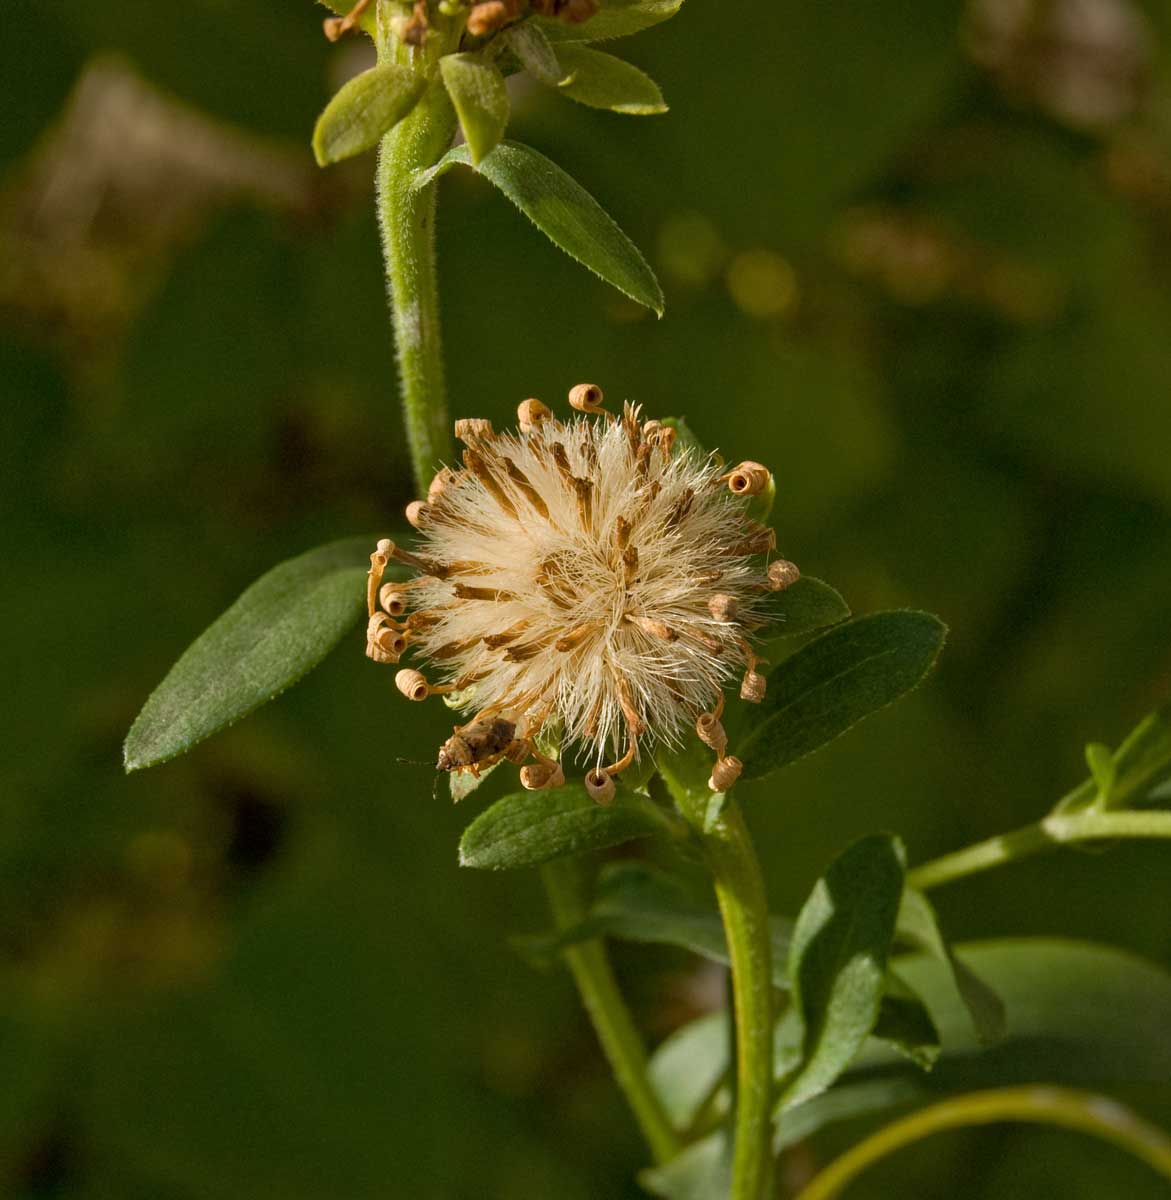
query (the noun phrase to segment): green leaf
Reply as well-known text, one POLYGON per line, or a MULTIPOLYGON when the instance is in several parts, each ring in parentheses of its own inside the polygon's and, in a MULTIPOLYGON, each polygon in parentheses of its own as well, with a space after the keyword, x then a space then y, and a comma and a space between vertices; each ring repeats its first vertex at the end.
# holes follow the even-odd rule
POLYGON ((671 1200, 717 1200, 730 1195, 731 1181, 732 1149, 727 1136, 722 1129, 685 1148, 682 1152, 665 1164, 638 1172, 638 1182, 652 1195, 671 1200))
POLYGON ((676 1030, 657 1047, 648 1065, 648 1076, 674 1126, 680 1130, 690 1126, 698 1111, 726 1074, 730 1040, 727 1012, 719 1010, 696 1019, 676 1030))
MULTIPOLYGON (((504 141, 477 165, 480 173, 504 193, 555 245, 624 294, 662 316, 664 302, 659 284, 643 257, 618 226, 574 179, 538 152, 517 142, 504 141)), ((434 167, 418 176, 415 187, 424 187, 454 165, 472 165, 467 146, 456 146, 434 167)))
POLYGON ((759 634, 765 640, 759 654, 768 661, 772 652, 781 650, 781 644, 786 639, 805 634, 842 622, 850 617, 850 609, 841 594, 830 585, 814 577, 804 576, 782 591, 770 595, 766 601, 765 615, 769 623, 759 634))
POLYGON ((449 790, 453 803, 458 803, 477 789, 496 768, 506 761, 502 759, 497 762, 479 770, 478 775, 468 771, 453 771, 449 773, 449 790))
POLYGON ((316 666, 364 613, 364 583, 372 537, 331 543, 279 565, 260 578, 189 647, 147 701, 126 738, 123 758, 127 772, 156 765, 180 754, 274 698, 316 666))
MULTIPOLYGON (((603 935, 641 943, 672 945, 725 965, 729 962, 722 922, 713 904, 693 896, 682 883, 658 868, 644 863, 623 862, 607 866, 600 874, 594 900, 584 921, 540 943, 529 938, 525 949, 530 955, 539 948, 544 956, 554 957, 567 946, 603 935)), ((787 987, 785 968, 792 922, 780 917, 771 917, 770 921, 775 982, 780 987, 787 987)))
POLYGON ((1101 743, 1088 743, 1085 748, 1085 759, 1098 793, 1099 803, 1108 808, 1116 776, 1116 769, 1113 755, 1108 747, 1101 743))
POLYGON ((908 1069, 903 1061, 878 1042, 868 1046, 835 1088, 785 1112, 777 1148, 794 1144, 831 1123, 981 1087, 1036 1082, 1102 1087, 1114 1084, 1164 1084, 1171 1075, 1171 974, 1162 967, 1112 947, 1064 939, 1023 938, 964 944, 956 948, 963 960, 1003 998, 1010 1018, 1006 1039, 992 1048, 979 1046, 966 1005, 958 994, 948 966, 933 955, 899 956, 892 961, 900 976, 925 1000, 941 1035, 942 1053, 930 1077, 908 1069))
POLYGON ((566 73, 561 67, 556 53, 547 36, 536 22, 529 20, 508 27, 501 36, 504 43, 515 55, 525 70, 540 82, 556 88, 564 79, 566 73))
POLYGON ((904 890, 897 922, 897 936, 915 948, 927 952, 948 968, 958 996, 970 1016, 973 1028, 980 1043, 988 1046, 1004 1038, 1006 1031, 1006 1016, 1004 1003, 999 996, 958 958, 943 936, 933 907, 925 894, 908 886, 904 890))
POLYGON ((909 987, 895 971, 888 969, 876 1022, 871 1032, 874 1037, 882 1040, 924 1070, 930 1070, 938 1058, 940 1051, 940 1035, 923 1000, 909 987))
POLYGON ((650 115, 666 112, 667 108, 657 84, 638 68, 611 55, 579 45, 567 44, 558 47, 557 56, 564 77, 557 87, 561 93, 584 105, 631 115, 650 115))
POLYGON ((700 459, 706 458, 708 451, 683 417, 674 418, 669 417, 662 420, 662 424, 676 431, 676 445, 682 449, 690 451, 700 459))
POLYGON ((871 835, 853 844, 836 859, 815 886, 797 918, 788 962, 794 1013, 801 1025, 801 1064, 784 1086, 781 1103, 787 1108, 825 1090, 852 1061, 877 1024, 886 978, 886 966, 903 887, 905 861, 901 843, 887 835, 871 835))
POLYGON ((798 651, 770 674, 767 695, 740 748, 746 779, 762 777, 826 745, 862 719, 883 708, 919 684, 935 662, 945 639, 946 626, 930 613, 899 609, 858 618, 837 626, 798 651))
POLYGON ((388 63, 376 66, 351 79, 335 94, 319 117, 313 134, 313 148, 318 164, 324 166, 361 153, 373 147, 387 132, 413 109, 426 87, 426 79, 403 66, 388 63))
POLYGON ((611 806, 600 806, 590 798, 581 784, 568 784, 556 789, 516 793, 503 798, 469 824, 460 842, 460 865, 483 869, 505 869, 532 866, 557 858, 670 831, 670 819, 646 798, 620 790, 611 806))
POLYGON ((534 20, 553 42, 576 42, 606 40, 630 35, 673 17, 682 6, 683 0, 606 0, 604 6, 591 18, 581 24, 571 24, 551 18, 535 18, 534 20))
POLYGON ((472 164, 477 166, 500 142, 507 124, 510 108, 507 88, 503 75, 494 63, 487 61, 477 54, 457 53, 440 57, 440 68, 443 80, 457 113, 471 156, 472 164))

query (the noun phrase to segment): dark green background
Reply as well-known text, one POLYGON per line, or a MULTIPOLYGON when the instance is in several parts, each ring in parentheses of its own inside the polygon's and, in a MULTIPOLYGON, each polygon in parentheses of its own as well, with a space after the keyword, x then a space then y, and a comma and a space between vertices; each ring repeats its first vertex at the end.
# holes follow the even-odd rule
MULTIPOLYGON (((455 811, 429 769, 445 713, 406 705, 354 635, 298 690, 175 764, 124 779, 119 742, 142 701, 176 656, 252 579, 277 561, 335 537, 392 530, 410 494, 366 163, 317 178, 306 149, 313 120, 356 49, 326 44, 309 0, 45 1, 5 18, 0 45, 0 332, 5 706, 0 851, 0 1187, 6 1196, 144 1200, 633 1196, 643 1153, 565 977, 531 972, 506 942, 547 922, 535 877, 459 871, 456 838, 502 776, 455 811), (158 88, 250 136, 271 139, 296 186, 284 201, 176 168, 108 121, 66 150, 58 125, 80 74, 106 51, 158 88), (154 180, 124 193, 101 184, 103 170, 154 180), (192 208, 173 225, 161 216, 189 193, 192 208), (58 180, 42 205, 47 155, 58 180)), ((972 61, 970 11, 946 0, 688 2, 678 19, 616 47, 659 79, 672 111, 646 120, 595 113, 533 89, 516 92, 511 135, 531 142, 582 180, 650 257, 668 298, 658 323, 558 254, 501 197, 463 171, 442 182, 440 251, 454 413, 504 422, 527 395, 555 405, 583 378, 658 415, 684 415, 704 442, 774 468, 781 551, 842 589, 857 612, 905 604, 937 611, 953 629, 941 669, 926 688, 813 758, 743 791, 778 911, 792 912, 830 857, 857 835, 886 828, 904 835, 913 861, 1032 820, 1084 775, 1082 743, 1117 740, 1171 689, 1171 118, 1171 24, 1162 3, 1090 5, 1142 21, 1137 66, 1125 36, 1078 53, 1039 32, 1008 31, 1011 79, 972 61), (1103 74, 1136 98, 1088 125, 1051 97, 1055 77, 1077 101, 1093 99, 1103 74)), ((1039 860, 948 889, 938 901, 953 936, 1056 932, 1111 941, 1166 962, 1171 955, 1170 852, 1155 844, 1039 860)), ((993 1197, 1158 1196, 1161 1186, 1113 1151, 1063 1134, 1011 1129, 932 1141, 849 1194, 993 1197)), ((643 1025, 654 1040, 710 1002, 721 981, 678 955, 618 949, 617 960, 643 1025)), ((1145 1110, 1166 1122, 1169 1097, 1145 1096, 1145 1110)), ((196 140, 179 126, 162 135, 186 151, 196 140)))

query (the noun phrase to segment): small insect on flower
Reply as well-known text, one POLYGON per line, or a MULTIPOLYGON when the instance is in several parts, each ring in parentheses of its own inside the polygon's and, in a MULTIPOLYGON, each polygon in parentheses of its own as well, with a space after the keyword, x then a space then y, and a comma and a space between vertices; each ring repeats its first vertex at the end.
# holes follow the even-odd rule
POLYGON ((521 767, 521 783, 531 789, 564 783, 562 765, 541 753, 535 742, 548 726, 591 761, 586 790, 603 804, 614 797, 613 779, 656 743, 676 746, 692 732, 714 751, 712 790, 729 788, 741 772, 721 724, 725 687, 741 676, 740 697, 759 704, 767 687, 748 639, 764 623, 763 596, 793 584, 800 572, 786 560, 763 561, 775 547, 775 534, 745 515, 750 499, 770 484, 767 468, 747 461, 724 473, 718 459, 675 445, 675 431, 626 404, 621 416, 605 411, 600 387, 582 383, 570 391, 570 404, 580 415, 563 422, 538 400, 525 400, 518 409, 519 432, 497 434, 487 420, 459 420, 455 433, 465 444, 462 469, 442 468, 425 499, 408 505, 408 517, 420 535, 413 552, 382 539, 371 558, 368 586, 367 654, 377 662, 397 662, 408 651, 443 677, 433 685, 419 669, 403 668, 395 679, 401 693, 413 701, 444 693, 471 717, 439 749, 438 770, 477 773, 505 757, 521 767), (380 586, 391 558, 418 570, 415 579, 380 586))

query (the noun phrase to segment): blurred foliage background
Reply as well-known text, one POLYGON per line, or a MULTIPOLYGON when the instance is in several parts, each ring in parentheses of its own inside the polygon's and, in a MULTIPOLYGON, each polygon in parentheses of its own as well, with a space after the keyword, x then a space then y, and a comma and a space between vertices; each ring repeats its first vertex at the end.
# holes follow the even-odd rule
MULTIPOLYGON (((355 636, 296 691, 179 762, 125 779, 119 744, 138 707, 182 649, 269 565, 328 539, 397 528, 409 488, 371 197, 371 161, 319 175, 307 148, 315 113, 368 50, 323 39, 309 0, 42 1, 8 14, 0 47, 0 267, 6 707, 0 850, 0 1190, 11 1197, 134 1198, 631 1197, 644 1155, 565 976, 536 974, 508 947, 508 935, 547 923, 535 879, 459 872, 458 831, 503 785, 499 775, 456 811, 428 768, 443 717, 404 704, 355 636)), ((953 628, 942 668, 927 688, 812 759, 744 792, 778 910, 792 912, 833 853, 865 831, 902 832, 914 861, 1030 821, 1084 775, 1082 744, 1116 742, 1171 685, 1171 11, 1159 0, 787 0, 730 5, 691 0, 677 19, 620 47, 663 84, 671 114, 638 122, 518 91, 511 133, 545 151, 586 184, 650 256, 668 297, 659 323, 560 256, 489 186, 462 172, 442 183, 440 253, 454 412, 505 422, 526 395, 556 403, 581 378, 690 423, 705 442, 776 470, 781 551, 842 590, 856 611, 906 604, 938 611, 953 628)), ((1126 845, 1107 855, 1066 853, 962 883, 937 897, 953 937, 1045 932, 1108 940, 1167 963, 1171 956, 1171 879, 1165 845, 1126 845)), ((1161 1186, 1108 1147, 1019 1127, 939 1138, 895 1160, 850 1196, 1155 1197, 1161 1186)), ((652 1040, 722 1000, 723 978, 678 953, 617 948, 617 965, 652 1040)), ((822 1160, 841 1133, 789 1154, 790 1179, 822 1160)), ((1171 1086, 1139 1107, 1171 1124, 1171 1086)))

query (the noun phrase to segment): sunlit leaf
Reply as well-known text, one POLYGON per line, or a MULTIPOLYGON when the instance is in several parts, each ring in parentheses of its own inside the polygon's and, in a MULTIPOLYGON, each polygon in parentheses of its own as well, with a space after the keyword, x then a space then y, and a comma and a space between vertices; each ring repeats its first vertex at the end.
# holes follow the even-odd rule
POLYGON ((658 810, 654 803, 639 795, 620 791, 611 805, 602 806, 592 801, 581 784, 568 784, 554 789, 521 792, 504 797, 474 820, 464 832, 460 844, 460 862, 462 866, 486 869, 504 869, 538 865, 545 861, 670 831, 669 818, 658 810))
POLYGON ((836 626, 790 657, 769 675, 767 695, 740 745, 740 756, 745 763, 744 778, 762 777, 824 746, 862 719, 883 708, 919 684, 935 662, 945 639, 946 627, 933 615, 908 609, 867 615, 836 626))
POLYGON ((651 115, 666 112, 667 108, 657 84, 635 66, 611 55, 579 45, 565 44, 556 49, 563 77, 557 87, 561 93, 582 104, 631 115, 651 115))
MULTIPOLYGON (((664 301, 657 279, 638 250, 589 193, 560 168, 533 149, 512 141, 504 141, 478 164, 478 171, 498 188, 558 247, 623 293, 662 316, 664 301)), ((423 187, 454 165, 472 165, 469 148, 457 145, 435 167, 417 177, 416 186, 423 187)))
POLYGON ((801 1064, 783 1085, 782 1104, 790 1107, 826 1089, 856 1056, 878 1020, 886 976, 886 966, 903 887, 904 857, 901 845, 888 835, 873 835, 854 843, 830 865, 801 910, 794 928, 789 958, 789 974, 794 1014, 801 1027, 801 1064))
POLYGON ((188 648, 145 704, 125 740, 124 761, 128 771, 155 765, 178 755, 272 699, 316 666, 363 614, 365 601, 364 583, 373 539, 349 539, 332 543, 279 565, 250 586, 237 601, 188 648))
POLYGON ((313 149, 319 165, 327 165, 361 153, 375 146, 383 135, 411 111, 425 90, 426 82, 422 76, 400 65, 387 63, 373 67, 350 80, 335 94, 319 117, 313 134, 313 149))
POLYGON ((455 108, 470 152, 473 165, 478 165, 500 142, 508 121, 510 107, 507 88, 503 75, 494 63, 486 61, 477 54, 459 53, 442 56, 440 68, 444 83, 455 108))

